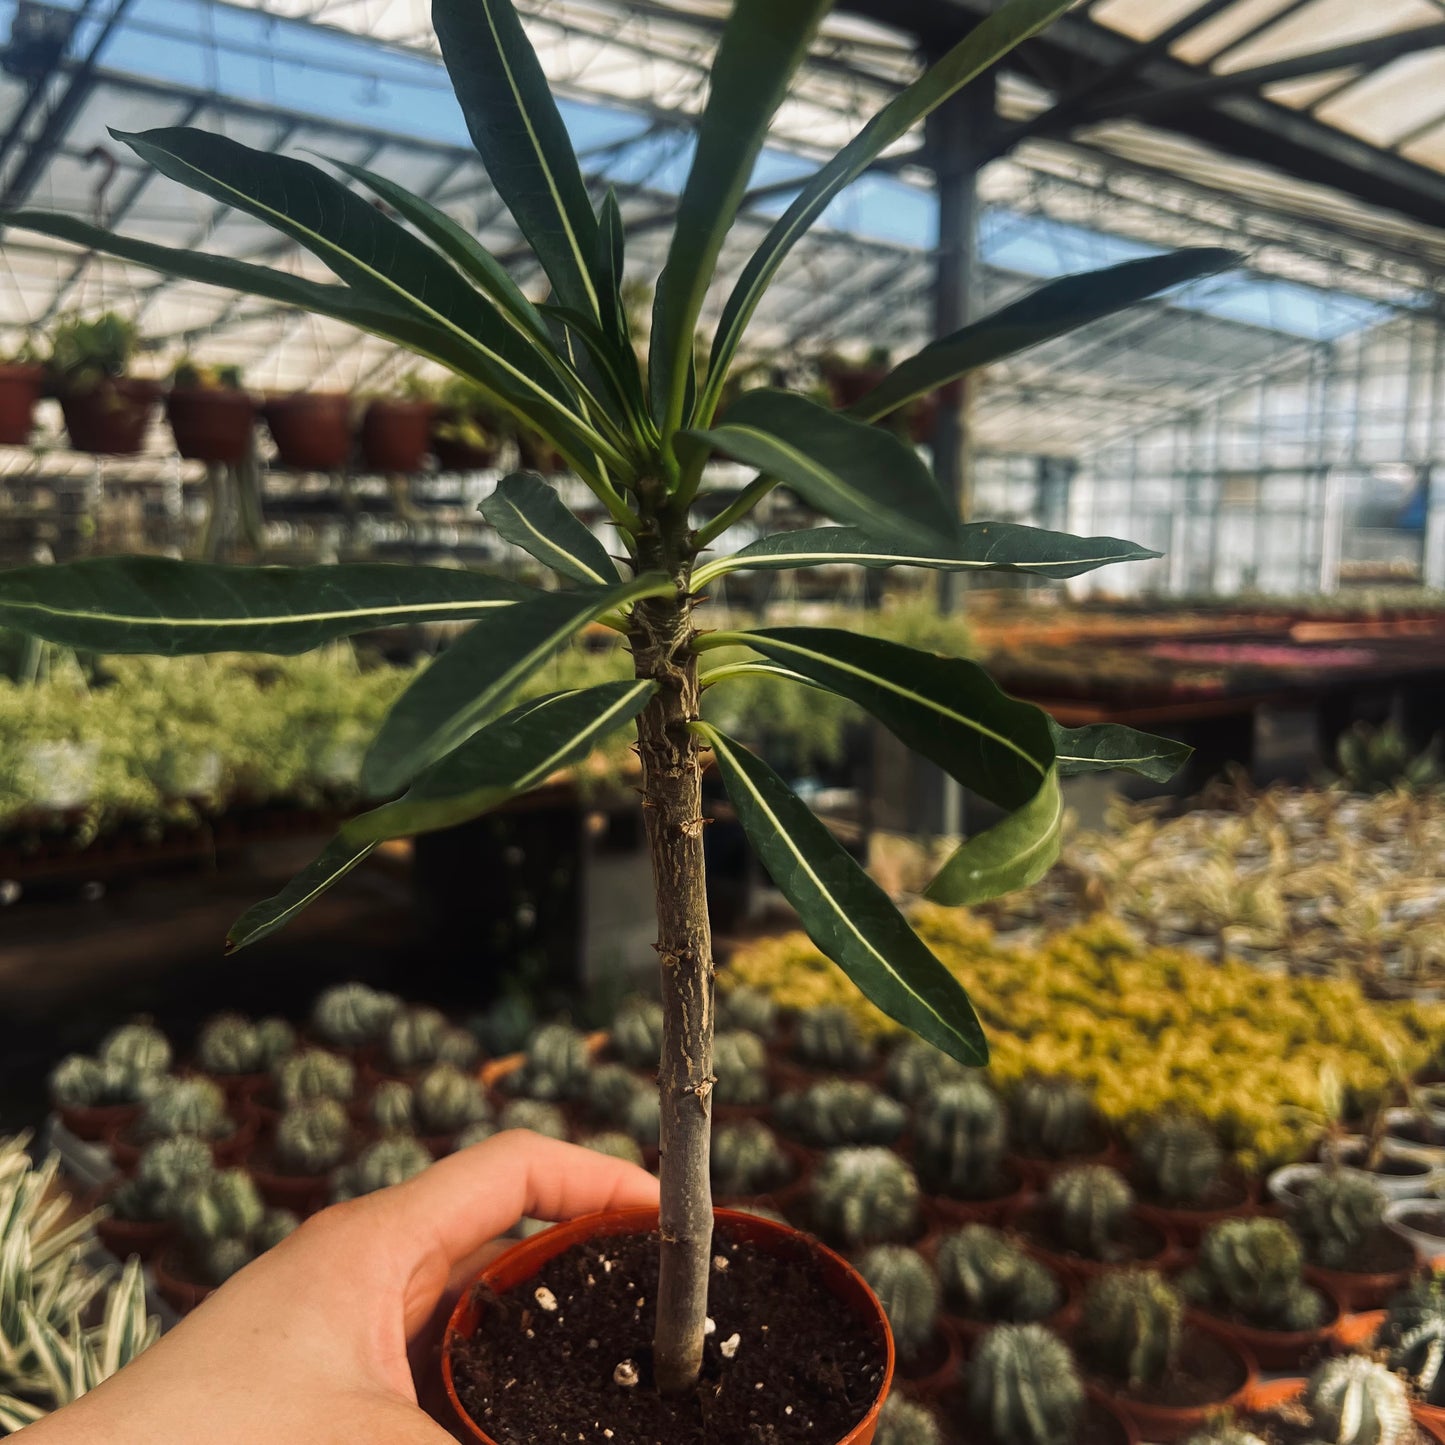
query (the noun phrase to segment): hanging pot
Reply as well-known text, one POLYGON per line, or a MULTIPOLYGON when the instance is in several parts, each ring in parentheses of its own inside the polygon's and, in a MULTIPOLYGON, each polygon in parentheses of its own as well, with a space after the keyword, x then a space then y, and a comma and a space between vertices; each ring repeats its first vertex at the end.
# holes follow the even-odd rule
POLYGON ((24 445, 29 442, 33 424, 33 408, 45 390, 46 370, 39 364, 12 363, 0 365, 0 444, 24 445))
POLYGON ((469 472, 487 469, 496 463, 497 449, 494 445, 478 446, 452 433, 467 418, 455 407, 443 407, 434 412, 431 425, 429 444, 441 470, 452 472, 469 472))
POLYGON ((343 393, 299 392, 266 400, 261 411, 276 446, 280 465, 299 471, 334 472, 344 469, 351 456, 350 398, 343 393))
POLYGON ((155 406, 161 391, 159 384, 150 380, 123 377, 105 379, 85 390, 61 390, 60 401, 72 450, 99 455, 135 455, 141 451, 155 406))
POLYGON ((432 419, 436 409, 431 402, 394 399, 377 399, 369 404, 363 417, 360 433, 361 448, 367 469, 374 472, 411 474, 421 471, 429 448, 432 419))
POLYGON ((241 390, 212 387, 173 387, 166 399, 166 412, 180 456, 208 463, 238 463, 246 458, 251 447, 257 405, 249 394, 241 390))

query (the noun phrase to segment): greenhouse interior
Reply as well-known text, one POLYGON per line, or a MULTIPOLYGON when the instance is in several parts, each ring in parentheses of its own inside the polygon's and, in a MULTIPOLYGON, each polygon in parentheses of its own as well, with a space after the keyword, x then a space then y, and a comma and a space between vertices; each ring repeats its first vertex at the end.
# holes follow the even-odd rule
POLYGON ((0 1436, 36 1431, 37 1445, 463 1441, 502 1445, 1431 1445, 1445 1428, 1445 0, 0 0, 0 1436))

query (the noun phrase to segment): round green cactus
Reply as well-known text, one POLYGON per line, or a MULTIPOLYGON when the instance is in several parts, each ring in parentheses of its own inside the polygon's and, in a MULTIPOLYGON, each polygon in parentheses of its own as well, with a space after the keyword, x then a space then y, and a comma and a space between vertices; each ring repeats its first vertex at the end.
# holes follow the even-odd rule
POLYGON ((800 1014, 797 1019, 795 1049, 799 1058, 810 1067, 831 1071, 856 1072, 869 1068, 876 1061, 872 1044, 861 1035, 851 1014, 845 1008, 830 1005, 807 1010, 800 1014))
POLYGON ((1386 1319, 1377 1343, 1389 1351, 1388 1361, 1390 1368, 1407 1376, 1425 1402, 1438 1406, 1445 1401, 1445 1279, 1434 1272, 1419 1276, 1389 1302, 1386 1319))
POLYGON ((1090 1095, 1079 1083, 1065 1078, 1029 1078, 1020 1082, 1012 1097, 1010 1110, 1011 1136, 1018 1151, 1031 1157, 1063 1159, 1087 1153, 1097 1145, 1097 1120, 1090 1095))
POLYGON ((253 1239, 259 1252, 264 1252, 278 1245, 299 1227, 300 1221, 296 1214, 286 1209, 270 1208, 265 1211, 260 1224, 253 1234, 253 1239))
POLYGON ((568 1137, 567 1122, 559 1109, 544 1101, 524 1098, 511 1101, 503 1108, 499 1120, 501 1129, 524 1129, 555 1139, 565 1141, 568 1137))
POLYGON ((604 1063, 592 1069, 583 1092, 583 1099, 590 1118, 614 1128, 624 1128, 634 1100, 640 1092, 656 1093, 655 1089, 643 1084, 626 1065, 619 1063, 604 1063))
POLYGON ((1085 1165, 1064 1171, 1049 1181, 1043 1200, 1043 1208, 1059 1240, 1068 1248, 1089 1259, 1103 1260, 1111 1256, 1130 1216, 1134 1203, 1132 1191, 1119 1171, 1103 1165, 1085 1165))
POLYGON ((85 1055, 73 1054, 62 1059, 51 1071, 48 1081, 51 1100, 59 1108, 87 1108, 113 1102, 133 1102, 125 1099, 110 1099, 106 1098, 107 1078, 105 1067, 98 1060, 85 1055))
POLYGON ((1073 1438, 1087 1399, 1075 1362, 1068 1348, 1052 1333, 1038 1324, 999 1325, 984 1335, 966 1369, 968 1415, 999 1445, 1065 1445, 1073 1438))
POLYGON ((1064 1291, 1049 1270, 1000 1230, 983 1224, 972 1224, 944 1237, 937 1250, 936 1266, 945 1297, 952 1309, 971 1319, 1005 1323, 1031 1323, 1046 1319, 1063 1307, 1064 1291))
POLYGON ((267 1211, 252 1178, 242 1168, 214 1172, 194 1182, 178 1197, 177 1218, 185 1237, 197 1246, 225 1238, 250 1239, 260 1227, 267 1211))
POLYGON ((296 1050, 297 1036, 295 1028, 286 1020, 276 1017, 267 1017, 258 1021, 255 1026, 257 1046, 260 1058, 260 1069, 269 1071, 282 1059, 296 1050))
POLYGON ((332 1196, 338 1202, 369 1194, 405 1181, 420 1173, 433 1162, 430 1153, 417 1139, 402 1134, 379 1140, 369 1146, 352 1162, 337 1169, 333 1175, 332 1196))
POLYGON ((536 1031, 528 1045, 525 1064, 505 1081, 509 1091, 546 1103, 577 1098, 583 1094, 590 1074, 591 1060, 584 1035, 570 1025, 554 1023, 543 1026, 536 1031))
POLYGON ((717 1029, 722 1030, 740 1030, 753 1033, 766 1040, 774 1038, 777 1032, 778 1014, 777 1005, 771 996, 760 990, 748 987, 738 987, 719 997, 717 1003, 717 1029))
POLYGON ((858 1270, 878 1298, 887 1316, 899 1354, 906 1361, 918 1358, 934 1337, 941 1304, 941 1291, 939 1281, 923 1256, 913 1249, 900 1245, 878 1245, 867 1251, 858 1263, 858 1270))
POLYGON ((379 1083, 368 1106, 371 1121, 383 1135, 414 1133, 416 1125, 413 1091, 410 1085, 397 1080, 386 1080, 379 1083))
POLYGON ((615 1131, 606 1131, 583 1138, 579 1142, 581 1146, 598 1153, 639 1165, 643 1162, 641 1147, 627 1134, 615 1131))
POLYGON ((311 1017, 311 1027, 316 1036, 339 1048, 353 1049, 382 1039, 389 1024, 402 1007, 401 1001, 391 994, 375 990, 357 981, 329 987, 314 1002, 311 1017))
POLYGON ((385 1054, 391 1066, 403 1074, 414 1073, 438 1061, 446 1037, 452 1026, 444 1014, 434 1008, 423 1006, 409 1006, 398 1011, 387 1026, 385 1038, 385 1054))
POLYGON ((294 1049, 295 1031, 282 1019, 269 1019, 256 1024, 238 1013, 224 1013, 215 1016, 206 1023, 198 1037, 196 1049, 197 1061, 206 1072, 224 1077, 265 1072, 294 1049))
POLYGON ((626 1132, 644 1148, 658 1148, 660 1137, 660 1100, 656 1090, 643 1090, 635 1095, 628 1107, 623 1126, 626 1132))
POLYGON ((964 1066, 934 1046, 918 1039, 909 1038, 897 1045, 888 1057, 886 1068, 887 1088, 897 1097, 909 1104, 915 1104, 925 1099, 943 1085, 969 1076, 964 1066))
POLYGON ((739 1030, 716 1033, 713 1047, 714 1101, 725 1105, 754 1106, 767 1102, 769 1095, 767 1046, 758 1035, 739 1030))
POLYGON ((1267 1218, 1229 1219, 1212 1226, 1202 1238, 1195 1266, 1180 1277, 1179 1285, 1186 1297, 1196 1303, 1244 1318, 1260 1327, 1294 1331, 1317 1328, 1327 1320, 1328 1308, 1325 1298, 1302 1281, 1303 1253, 1298 1238, 1285 1222, 1267 1218))
POLYGON ((228 1114, 225 1092, 211 1079, 199 1077, 165 1079, 145 1101, 135 1127, 137 1137, 148 1140, 172 1137, 183 1134, 209 1140, 228 1138, 235 1132, 235 1122, 228 1114))
POLYGON ((243 1237, 224 1236, 199 1244, 192 1252, 202 1282, 216 1286, 223 1284, 248 1265, 257 1257, 258 1251, 251 1241, 243 1237))
POLYGON ((1349 1269, 1369 1243, 1382 1229, 1386 1199, 1367 1177, 1348 1171, 1319 1174, 1306 1183, 1290 1213, 1291 1220, 1313 1262, 1332 1269, 1349 1269))
POLYGON ((1100 1276, 1091 1282, 1085 1292, 1078 1341, 1079 1352, 1101 1373, 1134 1387, 1159 1384, 1177 1364, 1184 1310, 1183 1300, 1156 1271, 1130 1270, 1100 1276))
POLYGON ((187 1135, 158 1139, 142 1151, 132 1178, 122 1181, 110 1195, 109 1204, 116 1217, 136 1221, 159 1221, 173 1217, 186 1190, 209 1177, 214 1168, 210 1147, 200 1139, 187 1135))
POLYGON ((817 1082, 806 1089, 782 1096, 773 1107, 781 1131, 800 1142, 816 1148, 834 1148, 849 1145, 885 1145, 894 1143, 903 1132, 907 1114, 898 1102, 867 1084, 857 1081, 834 1079, 817 1082))
POLYGON ((1134 1161, 1141 1187, 1151 1199, 1176 1207, 1200 1207, 1220 1177, 1225 1156, 1218 1140, 1208 1125, 1197 1119, 1175 1115, 1153 1118, 1140 1129, 1134 1145, 1134 1161))
POLYGON ((918 1232, 921 1192, 917 1178, 903 1160, 886 1148, 862 1147, 830 1151, 819 1164, 811 1184, 811 1202, 814 1221, 824 1233, 851 1248, 874 1243, 907 1242, 918 1232))
POLYGON ((787 1182, 793 1172, 791 1162, 770 1129, 759 1121, 746 1120, 717 1127, 713 1135, 710 1163, 713 1188, 721 1197, 737 1197, 770 1192, 787 1182))
POLYGON ((1404 1445, 1416 1437, 1404 1380, 1384 1366, 1361 1355, 1347 1355, 1324 1362, 1310 1376, 1303 1396, 1314 1428, 1331 1445, 1404 1445))
POLYGON ((484 1090, 478 1080, 450 1063, 439 1063, 430 1067, 417 1078, 413 1086, 413 1108, 417 1131, 424 1135, 453 1135, 473 1123, 490 1120, 491 1112, 484 1090))
POLYGON ((272 1069, 276 1094, 285 1108, 319 1098, 329 1098, 347 1104, 355 1092, 356 1070, 350 1060, 320 1049, 307 1049, 283 1059, 272 1069))
POLYGON ((277 1161, 283 1171, 307 1177, 318 1177, 328 1173, 343 1161, 351 1145, 352 1127, 345 1106, 335 1099, 319 1098, 297 1104, 284 1111, 276 1126, 274 1148, 277 1161))
POLYGON ((914 1156, 921 1176, 931 1190, 960 1198, 992 1198, 1003 1192, 1005 1181, 1002 1163, 1008 1137, 1005 1110, 997 1095, 980 1079, 972 1076, 942 1083, 918 1105, 915 1126, 914 1156))
POLYGON ((484 1013, 470 1020, 472 1030, 482 1044, 493 1056, 499 1057, 522 1051, 537 1023, 535 1006, 524 993, 514 991, 503 996, 484 1013))
POLYGON ((635 995, 624 1001, 617 1013, 612 1030, 612 1047, 622 1061, 633 1068, 655 1072, 658 1067, 661 1051, 664 1018, 661 1003, 635 995))
POLYGON ((456 1136, 455 1149, 460 1150, 482 1142, 494 1136, 499 1130, 498 1125, 490 1120, 471 1123, 456 1136))
POLYGON ((943 1436, 937 1420, 926 1408, 910 1401, 900 1394, 893 1393, 880 1411, 874 1445, 943 1445, 943 1436))
POLYGON ((137 1081, 162 1075, 170 1068, 173 1056, 170 1043, 161 1031, 149 1023, 136 1022, 114 1029, 102 1040, 98 1053, 99 1062, 120 1071, 128 1078, 137 1081))

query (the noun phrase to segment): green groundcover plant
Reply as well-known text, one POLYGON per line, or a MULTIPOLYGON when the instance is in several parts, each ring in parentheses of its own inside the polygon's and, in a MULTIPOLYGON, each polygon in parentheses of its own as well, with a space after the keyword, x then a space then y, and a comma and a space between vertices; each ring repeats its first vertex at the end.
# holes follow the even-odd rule
POLYGON ((844 149, 806 180, 729 290, 709 343, 694 345, 720 256, 776 112, 832 0, 736 0, 723 32, 654 310, 646 362, 637 357, 623 296, 624 223, 612 192, 594 209, 556 104, 510 0, 434 0, 433 20, 459 101, 488 174, 551 282, 550 302, 535 305, 469 232, 392 181, 345 162, 336 167, 383 206, 317 166, 186 127, 116 135, 163 174, 266 222, 325 261, 340 285, 115 235, 71 217, 23 211, 0 220, 152 267, 346 321, 456 371, 520 428, 544 436, 611 514, 617 547, 605 548, 534 474, 508 476, 481 509, 491 524, 558 574, 550 592, 474 573, 385 564, 246 569, 152 558, 102 559, 0 574, 0 621, 67 645, 107 652, 300 651, 384 624, 470 621, 470 627, 398 698, 369 748, 361 781, 378 806, 356 818, 288 888, 243 915, 228 940, 235 949, 271 934, 384 840, 459 823, 530 789, 616 728, 635 727, 655 880, 665 1024, 661 1071, 662 1245, 654 1365, 664 1391, 693 1383, 702 1355, 712 1223, 709 1166, 713 967, 705 897, 701 776, 710 753, 753 846, 819 946, 887 1013, 963 1062, 983 1064, 987 1045, 967 997, 890 901, 765 763, 699 715, 700 690, 758 673, 850 699, 1007 816, 957 849, 927 890, 941 904, 967 905, 1038 879, 1058 853, 1061 773, 1116 767, 1167 777, 1186 750, 1121 728, 1060 729, 1040 710, 1005 696, 976 664, 849 631, 790 626, 707 634, 695 622, 709 584, 733 569, 795 569, 835 563, 1068 578, 1108 563, 1156 555, 1128 542, 980 522, 963 524, 918 454, 877 422, 960 376, 1235 260, 1216 249, 1155 257, 1056 282, 906 359, 845 412, 789 391, 759 388, 718 407, 753 316, 794 246, 841 192, 934 109, 1069 7, 1069 0, 1010 0, 881 110, 844 149), (599 621, 627 637, 634 676, 516 703, 517 689, 583 627, 599 621), (779 484, 840 525, 764 537, 732 555, 709 555, 712 542, 779 484), (691 522, 714 453, 757 470, 757 478, 707 526, 691 522))

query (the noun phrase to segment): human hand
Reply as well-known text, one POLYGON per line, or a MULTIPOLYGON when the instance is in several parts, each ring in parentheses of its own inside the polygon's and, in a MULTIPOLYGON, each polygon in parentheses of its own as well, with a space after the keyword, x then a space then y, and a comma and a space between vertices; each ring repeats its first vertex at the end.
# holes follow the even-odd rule
POLYGON ((525 1216, 559 1221, 597 1210, 653 1205, 658 1197, 657 1180, 632 1164, 523 1131, 508 1131, 441 1161, 404 1184, 325 1210, 236 1276, 133 1364, 71 1406, 25 1431, 35 1445, 350 1445, 369 1440, 392 1445, 445 1445, 453 1438, 423 1412, 413 1378, 436 1379, 435 1349, 456 1294, 508 1244, 496 1238, 525 1216))

